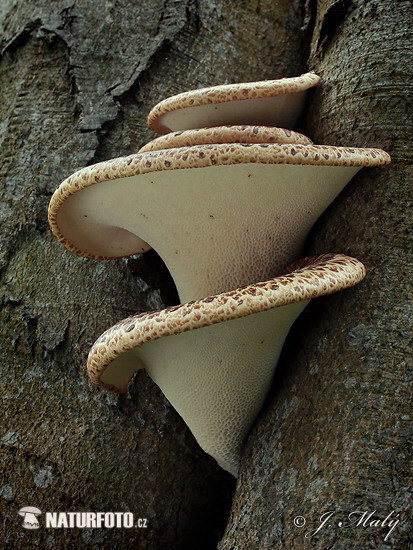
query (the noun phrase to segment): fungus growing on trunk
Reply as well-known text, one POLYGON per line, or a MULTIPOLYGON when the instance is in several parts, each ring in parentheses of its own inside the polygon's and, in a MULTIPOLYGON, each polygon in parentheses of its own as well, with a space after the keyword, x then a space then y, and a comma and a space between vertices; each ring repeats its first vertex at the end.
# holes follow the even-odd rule
MULTIPOLYGON (((65 180, 53 195, 49 208, 49 221, 56 238, 69 249, 85 257, 107 259, 143 252, 153 246, 164 260, 174 279, 183 305, 130 318, 109 330, 95 344, 89 358, 89 373, 93 381, 105 388, 120 392, 125 391, 134 371, 145 368, 186 422, 203 449, 214 457, 223 468, 237 475, 242 443, 263 402, 283 343, 292 323, 311 298, 357 284, 364 276, 364 268, 358 260, 338 255, 322 256, 295 264, 293 273, 273 279, 274 275, 299 255, 308 232, 317 218, 361 167, 386 165, 391 158, 382 150, 332 147, 306 144, 242 143, 224 143, 186 146, 141 153, 87 167, 65 180)), ((205 139, 205 132, 196 132, 195 140, 205 139)), ((193 134, 183 140, 193 140, 193 134)))
POLYGON ((167 134, 159 137, 151 141, 142 147, 139 151, 140 153, 165 149, 196 145, 232 143, 243 143, 247 144, 256 143, 261 144, 265 143, 292 144, 312 144, 312 142, 308 137, 290 130, 282 128, 259 126, 245 126, 224 126, 180 131, 167 134))
POLYGON ((129 317, 106 331, 94 344, 88 357, 88 372, 91 380, 103 388, 120 393, 127 392, 128 383, 135 371, 144 368, 183 418, 202 448, 216 459, 221 467, 237 476, 243 442, 265 399, 282 346, 292 324, 311 298, 327 294, 355 285, 365 277, 364 264, 347 256, 329 254, 312 258, 305 258, 291 265, 292 272, 274 279, 163 310, 129 317))
POLYGON ((166 133, 174 131, 216 126, 227 124, 236 125, 245 124, 275 126, 292 128, 301 112, 304 102, 306 90, 318 84, 321 78, 312 71, 297 77, 246 83, 228 84, 188 91, 168 98, 157 104, 150 112, 148 118, 148 125, 158 133, 166 133))
POLYGON ((304 241, 313 223, 359 169, 363 166, 380 166, 390 161, 386 152, 376 149, 360 149, 307 145, 247 144, 218 144, 177 148, 138 154, 101 163, 82 169, 62 183, 53 196, 49 208, 49 221, 54 234, 69 249, 86 257, 108 259, 144 252, 152 246, 164 260, 176 284, 181 302, 199 299, 270 278, 300 255, 304 241))

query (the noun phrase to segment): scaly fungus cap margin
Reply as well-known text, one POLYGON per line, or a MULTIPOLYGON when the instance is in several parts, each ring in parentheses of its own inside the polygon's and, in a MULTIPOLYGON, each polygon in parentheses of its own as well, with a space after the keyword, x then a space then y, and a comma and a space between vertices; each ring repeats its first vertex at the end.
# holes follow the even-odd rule
MULTIPOLYGON (((228 166, 251 163, 256 164, 335 166, 356 167, 380 166, 390 163, 390 155, 379 149, 336 147, 320 145, 260 144, 216 144, 163 150, 145 153, 139 153, 106 161, 86 167, 78 171, 65 180, 54 193, 49 205, 49 223, 54 235, 66 248, 81 256, 97 259, 112 259, 123 255, 121 254, 111 256, 98 254, 83 250, 70 241, 60 229, 58 221, 59 211, 69 197, 87 188, 100 183, 138 175, 163 171, 174 171, 177 178, 176 184, 179 184, 179 169, 193 169, 196 179, 196 169, 208 167, 212 170, 217 166, 228 166)), ((135 250, 123 256, 142 252, 151 247, 142 240, 137 245, 135 250)), ((175 180, 171 177, 171 186, 175 180)))
POLYGON ((295 101, 279 104, 282 111, 291 111, 286 119, 282 114, 282 119, 285 123, 277 122, 278 116, 274 111, 274 104, 268 105, 261 114, 257 108, 261 99, 272 98, 283 95, 303 92, 319 83, 320 77, 313 72, 309 72, 297 77, 284 78, 254 82, 219 85, 200 89, 187 91, 163 100, 150 111, 147 121, 149 126, 158 133, 166 133, 170 131, 209 126, 215 126, 226 123, 248 124, 252 120, 259 124, 257 117, 261 119, 264 113, 266 120, 271 120, 271 125, 291 127, 299 113, 302 105, 301 97, 299 102, 295 101), (225 108, 221 114, 217 112, 226 104, 252 100, 254 108, 249 109, 244 105, 234 110, 225 108), (165 116, 173 112, 180 115, 173 122, 165 123, 165 116), (194 108, 212 105, 213 109, 200 109, 195 113, 194 108), (220 121, 219 124, 211 124, 208 120, 213 120, 216 115, 220 121), (188 121, 184 119, 190 114, 188 121), (196 117, 193 121, 192 115, 196 117), (233 115, 237 120, 233 120, 233 115))
POLYGON ((309 138, 301 134, 288 129, 272 127, 242 125, 244 126, 225 126, 188 130, 175 132, 164 135, 157 138, 144 145, 139 151, 140 153, 159 150, 189 146, 211 144, 248 143, 305 144, 309 145, 313 143, 309 138))
POLYGON ((88 356, 87 369, 91 381, 104 389, 119 393, 126 393, 129 380, 124 380, 124 385, 120 387, 104 383, 101 377, 108 365, 123 353, 133 348, 142 346, 147 342, 220 323, 286 305, 328 294, 356 285, 365 277, 365 266, 356 259, 340 254, 325 254, 319 256, 303 258, 289 266, 293 271, 268 281, 260 282, 217 295, 156 311, 132 316, 116 324, 100 336, 93 346, 88 356))

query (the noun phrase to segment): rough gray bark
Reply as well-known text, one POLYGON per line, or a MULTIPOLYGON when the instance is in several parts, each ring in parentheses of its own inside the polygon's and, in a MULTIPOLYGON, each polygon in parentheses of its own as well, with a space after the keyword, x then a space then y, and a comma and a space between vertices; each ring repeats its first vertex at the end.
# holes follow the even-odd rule
POLYGON ((307 133, 317 143, 357 146, 378 146, 391 153, 393 161, 388 169, 363 169, 317 223, 307 244, 307 253, 334 251, 349 253, 365 262, 368 272, 366 280, 355 288, 313 303, 293 329, 282 357, 268 402, 248 441, 229 523, 219 550, 254 548, 410 549, 411 473, 411 404, 409 397, 411 382, 411 340, 411 288, 412 260, 408 206, 411 199, 411 120, 411 44, 412 30, 411 3, 406 0, 350 0, 346 1, 310 0, 306 2, 306 29, 311 43, 310 67, 322 76, 323 83, 313 94, 307 110, 307 133), (370 520, 383 520, 392 510, 404 523, 397 526, 389 538, 384 540, 389 528, 353 526, 344 529, 351 511, 374 512, 370 520), (318 528, 322 513, 333 512, 331 522, 307 539, 304 534, 318 528), (293 519, 298 516, 305 517, 306 527, 295 527, 293 519))
POLYGON ((44 548, 62 549, 97 548, 214 548, 224 529, 234 485, 233 480, 199 449, 182 421, 145 374, 140 372, 130 395, 118 398, 89 385, 83 369, 89 346, 104 329, 130 314, 171 304, 177 298, 167 273, 153 253, 127 261, 97 262, 74 257, 54 241, 47 226, 47 205, 54 188, 75 169, 97 161, 133 152, 151 136, 146 127, 146 114, 158 100, 177 92, 205 85, 295 75, 305 70, 300 34, 301 16, 291 1, 162 0, 109 2, 64 0, 48 1, 2 0, 0 7, 1 41, 0 79, 2 220, 1 260, 2 310, 0 326, 4 416, 2 426, 2 475, 0 489, 4 547, 11 549, 44 548), (17 511, 28 504, 46 511, 130 511, 149 520, 147 530, 23 530, 17 511))

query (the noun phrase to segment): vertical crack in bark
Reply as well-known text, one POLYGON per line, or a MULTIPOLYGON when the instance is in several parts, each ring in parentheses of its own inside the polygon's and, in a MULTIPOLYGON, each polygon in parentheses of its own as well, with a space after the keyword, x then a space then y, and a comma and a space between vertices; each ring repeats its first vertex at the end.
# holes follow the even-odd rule
POLYGON ((335 0, 329 7, 323 18, 317 41, 313 58, 321 55, 322 51, 326 49, 332 40, 342 22, 345 20, 352 8, 352 0, 335 0))
POLYGON ((302 0, 303 4, 302 6, 303 16, 303 26, 302 24, 303 37, 305 44, 305 48, 308 53, 310 50, 314 29, 317 17, 317 0, 302 0))

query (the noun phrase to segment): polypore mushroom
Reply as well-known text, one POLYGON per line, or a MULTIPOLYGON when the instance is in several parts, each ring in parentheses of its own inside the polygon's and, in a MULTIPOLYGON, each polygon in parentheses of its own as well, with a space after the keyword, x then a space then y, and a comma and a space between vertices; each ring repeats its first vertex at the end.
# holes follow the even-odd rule
POLYGON ((38 520, 36 516, 40 515, 41 511, 36 507, 28 506, 20 509, 18 514, 24 518, 23 522, 23 526, 27 529, 39 529, 39 524, 38 520))
POLYGON ((153 246, 169 268, 177 287, 181 302, 194 300, 270 278, 299 255, 308 232, 314 222, 350 179, 363 166, 380 166, 390 161, 386 152, 376 149, 360 149, 307 145, 243 144, 218 144, 178 148, 138 154, 101 163, 80 170, 63 182, 54 194, 49 207, 49 222, 56 237, 69 249, 86 257, 108 259, 139 253, 153 246))
POLYGON ((364 266, 357 260, 341 255, 330 254, 301 260, 292 266, 292 272, 274 279, 178 306, 130 317, 106 331, 94 344, 88 357, 88 373, 93 382, 106 389, 121 393, 127 391, 127 385, 134 372, 144 368, 183 418, 203 449, 214 457, 225 470, 237 475, 242 444, 263 403, 285 338, 293 322, 311 298, 331 293, 356 284, 365 277, 364 266))
POLYGON ((84 256, 95 258, 113 258, 141 252, 153 246, 164 260, 176 283, 181 301, 191 303, 143 317, 145 325, 130 320, 103 336, 91 354, 90 372, 93 379, 107 388, 123 391, 133 371, 145 367, 186 421, 203 448, 215 457, 222 466, 236 475, 241 443, 262 403, 282 344, 290 326, 309 298, 353 284, 362 278, 364 271, 356 260, 339 258, 330 264, 324 259, 298 273, 265 283, 250 284, 271 278, 285 264, 296 258, 313 223, 354 174, 363 166, 378 166, 390 162, 386 152, 376 149, 358 149, 296 144, 239 144, 234 143, 184 147, 137 154, 87 167, 67 179, 53 195, 49 209, 49 221, 55 235, 69 249, 84 256), (140 346, 142 339, 148 343, 137 351, 132 345, 124 355, 116 343, 129 341, 140 346), (229 401, 224 399, 236 387, 238 398, 229 401), (300 300, 297 304, 264 312, 270 307, 281 306, 300 300), (191 388, 189 394, 181 391, 183 385, 191 388), (243 320, 237 317, 259 312, 243 320), (160 337, 180 333, 172 339, 160 337), (191 343, 195 333, 199 335, 196 343, 191 343), (215 411, 208 421, 208 409, 215 411), (251 285, 238 291, 230 290, 251 285), (186 332, 201 327, 200 331, 186 332))
POLYGON ((188 91, 168 98, 157 104, 150 112, 148 116, 148 123, 151 128, 159 133, 205 127, 218 126, 225 124, 258 124, 291 128, 295 123, 301 111, 304 101, 306 90, 318 84, 321 78, 314 73, 310 72, 297 77, 246 83, 229 84, 188 91))
POLYGON ((312 144, 312 141, 307 137, 299 133, 286 129, 282 128, 259 126, 224 126, 189 130, 170 133, 159 137, 151 141, 140 149, 139 153, 179 147, 198 145, 225 143, 255 143, 262 144, 266 143, 303 144, 312 144))

